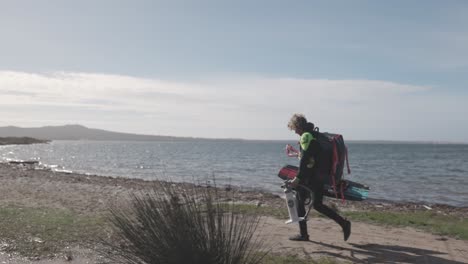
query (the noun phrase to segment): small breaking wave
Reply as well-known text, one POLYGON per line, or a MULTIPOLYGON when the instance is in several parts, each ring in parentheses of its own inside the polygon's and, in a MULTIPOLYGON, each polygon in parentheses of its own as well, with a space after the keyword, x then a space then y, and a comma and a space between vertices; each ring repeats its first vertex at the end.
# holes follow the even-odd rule
POLYGON ((26 167, 30 169, 38 170, 42 170, 58 172, 67 173, 73 173, 73 171, 72 170, 68 170, 64 167, 56 164, 47 164, 40 162, 40 158, 28 160, 24 160, 8 158, 3 157, 0 162, 9 164, 14 166, 21 167, 26 167))

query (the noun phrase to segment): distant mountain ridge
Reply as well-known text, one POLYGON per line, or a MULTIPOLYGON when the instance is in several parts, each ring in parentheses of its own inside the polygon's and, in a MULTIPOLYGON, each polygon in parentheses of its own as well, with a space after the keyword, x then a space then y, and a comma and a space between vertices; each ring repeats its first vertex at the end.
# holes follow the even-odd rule
POLYGON ((129 133, 123 133, 90 128, 80 125, 65 125, 63 126, 49 126, 33 128, 25 128, 13 126, 0 127, 0 137, 28 137, 46 140, 105 140, 128 141, 164 141, 187 140, 192 140, 196 138, 166 136, 133 134, 129 133))

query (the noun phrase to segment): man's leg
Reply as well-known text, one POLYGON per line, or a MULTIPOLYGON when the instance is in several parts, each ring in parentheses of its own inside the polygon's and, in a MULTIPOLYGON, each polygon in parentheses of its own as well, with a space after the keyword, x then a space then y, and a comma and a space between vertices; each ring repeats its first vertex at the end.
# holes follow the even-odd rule
MULTIPOLYGON (((298 202, 297 212, 299 217, 304 217, 306 212, 305 207, 305 200, 307 196, 307 191, 303 190, 301 189, 303 188, 298 188, 297 200, 298 202)), ((307 229, 307 221, 303 220, 305 221, 300 221, 299 224, 300 234, 295 236, 290 237, 289 239, 295 241, 308 241, 309 237, 307 229)))
POLYGON ((349 238, 351 231, 351 222, 347 220, 342 217, 337 213, 327 206, 323 204, 324 188, 324 184, 322 183, 317 183, 313 185, 314 199, 313 203, 314 209, 323 214, 329 218, 332 219, 342 227, 345 241, 349 238))

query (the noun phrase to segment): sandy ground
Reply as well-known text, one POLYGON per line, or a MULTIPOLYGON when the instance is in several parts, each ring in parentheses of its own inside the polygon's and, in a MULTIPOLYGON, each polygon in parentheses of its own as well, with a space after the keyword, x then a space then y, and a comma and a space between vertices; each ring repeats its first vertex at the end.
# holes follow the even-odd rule
MULTIPOLYGON (((356 222, 352 223, 352 235, 347 242, 343 242, 342 233, 340 227, 330 220, 322 218, 311 218, 308 223, 311 242, 294 242, 287 240, 289 236, 298 233, 298 225, 286 225, 282 219, 266 218, 261 230, 273 252, 298 255, 304 257, 330 257, 354 263, 468 263, 468 241, 461 240, 429 234, 409 228, 391 228, 356 222)), ((125 200, 130 193, 152 187, 152 183, 139 180, 94 176, 28 169, 21 166, 13 166, 0 163, 0 206, 11 205, 33 207, 65 208, 84 213, 104 211, 108 204, 125 200)), ((30 260, 8 254, 0 251, 0 263, 24 263, 47 264, 70 263, 99 263, 99 256, 91 250, 77 246, 69 250, 73 253, 73 259, 68 261, 64 258, 35 260, 30 260)), ((284 208, 284 202, 281 198, 267 193, 249 192, 242 192, 242 201, 284 208)), ((375 210, 405 210, 423 206, 410 204, 400 205, 395 205, 368 203, 348 203, 345 208, 352 210, 357 208, 375 210)), ((468 215, 468 208, 453 208, 445 206, 435 208, 449 214, 454 213, 468 215)))
POLYGON ((341 228, 331 220, 319 218, 313 218, 308 224, 311 242, 293 242, 286 239, 287 235, 298 231, 296 226, 284 225, 282 221, 270 218, 264 230, 270 233, 271 240, 274 244, 274 251, 309 256, 313 258, 324 256, 354 263, 457 263, 468 263, 468 242, 424 233, 410 228, 389 228, 356 222, 352 223, 352 235, 347 242, 343 242, 341 228))

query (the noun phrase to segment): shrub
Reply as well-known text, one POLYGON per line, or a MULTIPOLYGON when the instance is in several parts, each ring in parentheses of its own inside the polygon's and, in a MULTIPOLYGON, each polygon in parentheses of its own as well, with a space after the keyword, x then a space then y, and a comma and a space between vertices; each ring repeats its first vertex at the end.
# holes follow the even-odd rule
POLYGON ((104 257, 112 263, 165 264, 192 263, 215 264, 260 263, 266 254, 264 245, 257 232, 261 218, 258 214, 243 214, 238 211, 232 202, 227 204, 216 188, 181 187, 181 185, 160 183, 150 193, 141 193, 132 197, 129 203, 130 207, 125 209, 112 207, 110 220, 113 231, 117 238, 107 244, 110 248, 105 251, 104 257))

